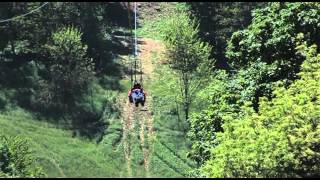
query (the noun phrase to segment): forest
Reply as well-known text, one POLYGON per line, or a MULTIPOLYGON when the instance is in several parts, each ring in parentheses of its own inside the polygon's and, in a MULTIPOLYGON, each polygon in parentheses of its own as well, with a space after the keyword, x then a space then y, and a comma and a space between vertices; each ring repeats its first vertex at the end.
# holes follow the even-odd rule
POLYGON ((320 3, 314 2, 0 2, 0 177, 10 178, 33 177, 90 177, 195 178, 301 178, 320 177, 320 3), (141 97, 135 94, 137 89, 142 93, 141 97))

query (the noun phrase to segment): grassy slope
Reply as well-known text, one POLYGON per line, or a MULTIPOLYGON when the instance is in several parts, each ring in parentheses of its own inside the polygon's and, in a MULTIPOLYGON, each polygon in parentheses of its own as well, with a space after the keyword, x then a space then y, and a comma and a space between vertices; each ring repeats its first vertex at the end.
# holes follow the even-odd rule
POLYGON ((155 145, 155 151, 156 156, 161 159, 165 162, 180 176, 187 176, 188 171, 195 167, 195 163, 190 161, 187 157, 188 147, 188 141, 182 128, 184 123, 183 120, 179 120, 177 116, 172 114, 171 111, 176 108, 173 100, 169 100, 166 98, 162 99, 158 97, 168 93, 168 89, 161 83, 168 83, 169 74, 163 74, 166 73, 164 67, 157 62, 160 57, 155 54, 154 60, 157 68, 155 71, 156 77, 156 81, 150 82, 149 87, 154 99, 153 110, 155 123, 154 124, 156 130, 157 128, 157 137, 155 145), (167 79, 164 81, 160 80, 167 79))
POLYGON ((124 162, 122 147, 118 146, 121 139, 121 124, 118 118, 118 112, 115 112, 111 109, 109 104, 115 101, 117 94, 121 93, 123 88, 116 90, 108 90, 110 86, 114 85, 113 80, 119 79, 115 76, 109 76, 110 82, 106 84, 104 88, 96 83, 93 93, 93 102, 95 107, 107 110, 103 117, 104 121, 107 121, 109 125, 102 141, 97 145, 93 139, 92 141, 77 137, 73 138, 71 131, 61 129, 57 127, 64 127, 63 123, 56 124, 48 123, 50 120, 42 118, 24 110, 11 105, 0 112, 0 135, 20 136, 28 139, 31 144, 31 148, 34 152, 34 155, 38 158, 38 162, 43 168, 47 177, 117 177, 121 176, 121 168, 124 162))
MULTIPOLYGON (((123 177, 127 176, 126 171, 122 143, 120 143, 122 126, 120 120, 111 118, 109 127, 106 132, 105 136, 100 144, 95 143, 84 139, 72 138, 70 131, 63 130, 55 128, 52 124, 41 121, 31 114, 19 109, 0 113, 0 135, 18 135, 28 138, 37 157, 40 163, 48 177, 123 177)), ((161 110, 155 103, 153 109, 157 137, 154 146, 154 151, 150 166, 150 175, 153 177, 183 177, 186 173, 194 164, 186 159, 186 140, 183 133, 179 130, 175 129, 177 126, 177 120, 169 116, 165 118, 161 115, 161 110)), ((139 177, 145 177, 143 165, 141 165, 142 153, 138 145, 140 143, 136 135, 132 140, 133 148, 133 153, 132 171, 134 176, 139 177)), ((143 37, 152 37, 159 40, 159 34, 153 35, 159 26, 165 27, 161 21, 161 15, 152 24, 150 20, 143 24, 144 28, 138 30, 144 33, 143 37)), ((157 91, 151 90, 158 85, 155 83, 147 82, 145 88, 153 93, 157 91)), ((129 82, 122 79, 121 84, 125 87, 129 87, 129 82)), ((120 93, 121 98, 126 96, 126 90, 120 93)), ((166 3, 160 5, 172 8, 171 4, 166 3)), ((110 114, 106 114, 106 118, 110 118, 110 114)), ((158 59, 156 54, 154 60, 158 59)))
POLYGON ((32 115, 20 110, 16 110, 6 113, 2 113, 0 116, 0 128, 1 134, 16 136, 17 135, 27 138, 32 145, 32 149, 35 153, 39 161, 48 177, 113 177, 118 176, 118 170, 121 164, 121 153, 116 149, 111 148, 104 144, 97 145, 89 141, 71 137, 71 132, 54 128, 52 124, 36 120, 32 115))

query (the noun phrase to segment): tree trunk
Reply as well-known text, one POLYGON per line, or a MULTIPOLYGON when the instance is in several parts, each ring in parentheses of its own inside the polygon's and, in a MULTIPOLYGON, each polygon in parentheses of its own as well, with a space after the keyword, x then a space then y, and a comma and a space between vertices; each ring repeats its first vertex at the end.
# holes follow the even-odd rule
POLYGON ((185 118, 187 122, 189 118, 189 106, 187 102, 185 102, 184 108, 185 114, 185 118))
POLYGON ((189 117, 189 82, 188 75, 187 73, 183 73, 183 77, 184 93, 184 108, 185 116, 185 120, 188 121, 189 117))
POLYGON ((185 73, 184 71, 183 76, 183 80, 184 96, 184 107, 185 119, 188 125, 189 126, 184 128, 184 132, 186 133, 190 125, 189 120, 190 101, 190 96, 189 92, 190 94, 189 87, 190 89, 189 84, 190 86, 189 82, 189 78, 188 73, 185 73))

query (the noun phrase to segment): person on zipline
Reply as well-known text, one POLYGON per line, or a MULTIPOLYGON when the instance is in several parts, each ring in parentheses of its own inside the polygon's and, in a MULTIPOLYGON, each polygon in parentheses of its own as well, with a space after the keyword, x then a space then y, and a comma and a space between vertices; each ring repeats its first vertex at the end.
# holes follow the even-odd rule
POLYGON ((140 102, 143 107, 146 99, 146 94, 141 86, 141 84, 135 81, 134 84, 133 89, 132 87, 130 91, 129 89, 128 95, 129 101, 130 103, 134 103, 137 108, 140 102))

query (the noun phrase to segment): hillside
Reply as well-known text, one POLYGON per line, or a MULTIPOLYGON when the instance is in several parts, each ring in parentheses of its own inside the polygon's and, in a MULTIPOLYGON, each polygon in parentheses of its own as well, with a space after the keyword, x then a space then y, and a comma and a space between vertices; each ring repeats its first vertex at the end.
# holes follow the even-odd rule
MULTIPOLYGON (((133 110, 131 113, 132 119, 135 126, 131 135, 132 139, 127 142, 120 139, 126 129, 121 128, 121 119, 115 119, 109 122, 110 126, 106 130, 105 135, 98 145, 90 140, 80 139, 72 136, 72 131, 57 129, 55 125, 39 120, 31 114, 19 109, 11 112, 2 113, 0 117, 1 129, 2 134, 15 136, 19 135, 29 139, 33 146, 33 150, 39 160, 39 164, 44 168, 47 177, 124 177, 128 176, 137 177, 181 177, 185 176, 186 170, 190 168, 189 163, 183 152, 177 150, 176 148, 182 146, 175 143, 180 142, 180 131, 173 131, 163 125, 165 122, 159 120, 151 124, 145 121, 143 126, 140 128, 140 121, 146 120, 140 116, 138 112, 133 109, 131 105, 126 105, 123 112, 133 110), (146 174, 143 162, 144 156, 140 146, 143 136, 144 125, 146 129, 145 136, 147 142, 150 135, 148 131, 152 130, 155 136, 153 140, 152 144, 147 143, 149 147, 153 146, 148 153, 150 156, 148 162, 150 172, 146 174), (124 150, 125 143, 130 146, 132 151, 131 174, 127 174, 127 169, 125 167, 126 162, 124 150)), ((150 39, 143 39, 141 47, 141 56, 143 69, 149 69, 145 71, 144 77, 147 85, 151 80, 154 66, 151 54, 158 50, 154 45, 158 43, 150 39), (155 49, 151 51, 148 47, 154 47, 155 49)), ((147 104, 148 113, 152 113, 152 95, 149 94, 150 98, 147 104)), ((126 91, 119 95, 124 106, 127 102, 126 91)))
POLYGON ((320 110, 320 30, 320 3, 310 2, 107 2, 0 2, 0 177, 11 178, 182 178, 190 177, 201 178, 263 178, 320 177, 320 172, 320 110))
POLYGON ((48 123, 37 120, 31 115, 20 110, 17 110, 12 112, 0 115, 1 133, 2 134, 14 136, 21 136, 27 138, 32 145, 32 149, 36 155, 39 164, 42 166, 47 177, 115 177, 119 176, 118 170, 121 166, 120 162, 122 161, 121 156, 122 154, 118 152, 109 145, 107 144, 102 144, 98 145, 88 140, 73 138, 71 131, 66 131, 59 129, 48 123))
MULTIPOLYGON (((115 106, 117 106, 121 109, 119 117, 111 115, 108 104, 103 118, 109 124, 98 144, 91 140, 84 138, 74 137, 74 131, 60 129, 57 125, 50 123, 43 116, 41 119, 22 109, 11 111, 5 111, 0 115, 1 133, 7 135, 26 137, 33 144, 32 149, 36 155, 39 164, 43 167, 46 177, 182 177, 186 176, 188 170, 192 168, 192 164, 186 157, 186 150, 184 147, 183 132, 172 130, 166 125, 171 125, 175 126, 173 121, 169 124, 158 118, 153 119, 152 115, 157 107, 152 102, 152 96, 151 83, 156 80, 153 76, 155 67, 159 67, 160 63, 158 58, 164 51, 163 46, 160 41, 156 41, 152 39, 146 39, 142 37, 139 44, 140 55, 139 56, 142 66, 145 88, 148 93, 148 100, 146 106, 147 111, 143 112, 139 112, 127 103, 127 92, 129 77, 124 70, 129 67, 128 56, 123 53, 124 48, 128 45, 127 37, 119 35, 119 30, 113 37, 116 47, 125 47, 120 49, 119 54, 123 54, 119 56, 117 63, 122 67, 123 71, 113 77, 124 77, 119 81, 121 88, 112 93, 118 94, 115 106), (129 135, 127 135, 128 127, 121 123, 127 119, 131 121, 132 126, 129 135), (128 154, 130 154, 130 160, 128 160, 128 154), (129 139, 125 137, 130 135, 129 139)), ((141 16, 147 18, 155 12, 153 6, 143 6, 142 10, 153 12, 148 14, 142 12, 141 16)), ((110 94, 110 90, 106 90, 100 89, 105 93, 99 92, 106 95, 110 94)), ((101 87, 107 87, 110 85, 106 84, 101 87)))

